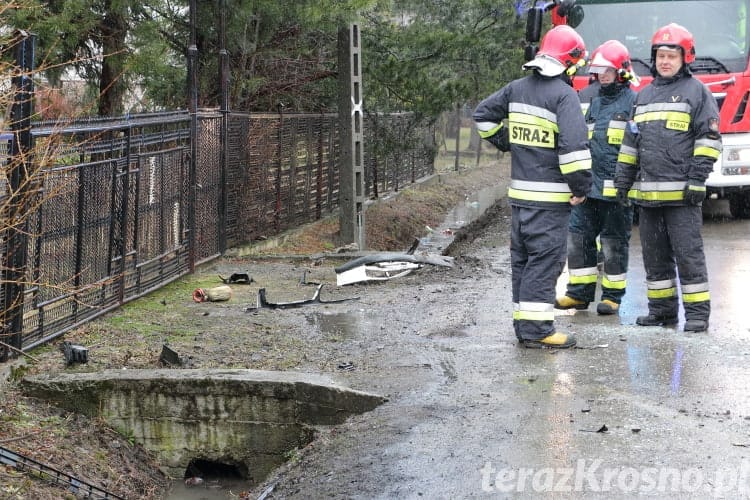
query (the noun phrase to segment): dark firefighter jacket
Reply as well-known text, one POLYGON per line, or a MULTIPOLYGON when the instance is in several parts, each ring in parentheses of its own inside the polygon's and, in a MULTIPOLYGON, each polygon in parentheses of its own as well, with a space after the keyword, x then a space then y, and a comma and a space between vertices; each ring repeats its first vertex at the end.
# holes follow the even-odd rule
POLYGON ((683 191, 688 179, 703 184, 720 155, 722 147, 719 131, 719 111, 715 100, 708 89, 699 81, 684 73, 671 78, 656 77, 652 83, 639 92, 636 98, 632 122, 628 125, 618 158, 615 179, 615 187, 629 189, 629 197, 644 206, 684 205, 683 191))
POLYGON ((570 195, 586 196, 591 188, 591 160, 587 138, 587 129, 576 92, 559 77, 542 77, 535 72, 529 76, 513 81, 481 102, 473 114, 480 136, 503 149, 503 128, 507 127, 507 138, 511 155, 511 183, 508 194, 511 205, 552 209, 569 209, 570 195))
POLYGON ((617 86, 611 88, 614 92, 602 92, 592 98, 585 117, 589 130, 590 150, 591 148, 593 185, 589 196, 592 198, 615 201, 616 192, 613 181, 620 147, 623 141, 626 126, 632 112, 636 94, 629 86, 620 84, 612 84, 617 86))
POLYGON ((584 116, 585 115, 590 105, 593 98, 597 96, 601 87, 600 83, 596 80, 590 80, 589 84, 578 92, 579 99, 584 116))

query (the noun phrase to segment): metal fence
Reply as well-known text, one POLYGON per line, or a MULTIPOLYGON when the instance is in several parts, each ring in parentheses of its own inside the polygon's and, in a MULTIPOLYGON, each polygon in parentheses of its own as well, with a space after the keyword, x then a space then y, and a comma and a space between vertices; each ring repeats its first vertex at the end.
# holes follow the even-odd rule
MULTIPOLYGON (((319 219, 338 208, 340 152, 337 115, 252 114, 200 112, 195 122, 187 112, 65 123, 36 123, 32 128, 35 186, 26 202, 29 211, 24 219, 25 254, 21 326, 14 328, 4 312, 0 340, 22 351, 45 343, 81 324, 191 272, 195 265, 219 256, 228 246, 235 246, 319 219), (190 163, 192 150, 197 151, 194 167, 190 163)), ((433 131, 409 127, 409 115, 384 115, 364 126, 368 133, 365 157, 367 194, 371 197, 397 189, 433 172, 433 131), (397 135, 401 144, 392 142, 397 135)), ((6 225, 0 226, 0 262, 6 262, 6 225)), ((1 273, 0 295, 17 293, 1 273)), ((7 182, 5 175, 0 176, 0 203, 7 201, 7 182)), ((0 166, 7 158, 8 137, 0 141, 0 166)), ((8 351, 0 348, 0 358, 7 358, 8 351)))

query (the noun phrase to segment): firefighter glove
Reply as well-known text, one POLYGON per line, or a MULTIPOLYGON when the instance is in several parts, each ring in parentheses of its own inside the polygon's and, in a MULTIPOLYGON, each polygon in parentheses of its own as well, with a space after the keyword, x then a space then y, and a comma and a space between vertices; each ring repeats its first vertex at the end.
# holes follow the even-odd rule
POLYGON ((684 193, 683 197, 686 204, 695 206, 700 205, 704 200, 706 196, 706 188, 704 183, 693 179, 689 179, 684 189, 684 193))
POLYGON ((628 189, 620 187, 621 188, 617 188, 616 194, 616 198, 618 202, 621 206, 626 207, 630 206, 630 201, 628 197, 628 189))

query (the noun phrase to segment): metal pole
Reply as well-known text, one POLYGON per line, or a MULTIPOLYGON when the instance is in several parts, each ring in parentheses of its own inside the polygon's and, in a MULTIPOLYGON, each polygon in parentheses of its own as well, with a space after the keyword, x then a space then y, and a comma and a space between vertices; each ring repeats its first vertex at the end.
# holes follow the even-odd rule
MULTIPOLYGON (((19 351, 23 348, 23 317, 27 259, 27 212, 26 207, 29 202, 29 197, 33 196, 31 154, 32 147, 31 124, 31 117, 33 110, 34 86, 32 76, 34 65, 35 35, 19 30, 16 34, 15 56, 17 73, 12 79, 14 98, 11 114, 11 129, 13 133, 11 148, 11 161, 8 179, 9 201, 4 217, 7 222, 5 268, 4 299, 3 310, 0 314, 0 332, 9 333, 8 344, 19 351)), ((6 347, 0 350, 0 360, 6 360, 10 353, 6 347)))
POLYGON ((195 268, 196 242, 196 222, 195 211, 196 199, 197 145, 198 138, 197 123, 198 92, 197 87, 197 59, 198 51, 196 39, 196 27, 197 9, 196 0, 190 0, 189 8, 190 20, 190 43, 188 49, 188 92, 189 100, 188 104, 191 121, 190 126, 190 153, 188 179, 189 191, 187 222, 188 226, 187 236, 188 252, 188 264, 190 272, 194 272, 195 268))
POLYGON ((220 82, 222 98, 221 109, 222 116, 220 140, 221 144, 220 173, 220 198, 218 218, 219 218, 219 249, 222 254, 226 250, 227 242, 226 216, 227 198, 227 188, 226 184, 227 172, 228 147, 229 103, 229 81, 230 77, 228 55, 226 48, 226 0, 219 0, 219 6, 220 14, 219 18, 220 46, 220 82))

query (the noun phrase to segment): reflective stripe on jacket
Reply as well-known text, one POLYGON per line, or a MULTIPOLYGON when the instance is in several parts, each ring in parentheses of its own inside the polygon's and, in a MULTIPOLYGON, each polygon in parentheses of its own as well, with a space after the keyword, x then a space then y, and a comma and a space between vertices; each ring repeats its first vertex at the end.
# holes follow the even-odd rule
POLYGON ((627 86, 620 86, 614 95, 597 95, 592 100, 585 117, 591 131, 590 140, 592 163, 592 188, 589 197, 613 201, 616 195, 613 181, 620 147, 623 141, 628 120, 632 112, 636 93, 627 86))
POLYGON ((582 197, 589 193, 591 182, 591 160, 587 138, 587 129, 578 98, 574 90, 559 77, 542 77, 535 72, 528 76, 512 82, 482 101, 477 107, 473 114, 480 136, 491 142, 500 131, 503 120, 507 119, 511 156, 511 184, 508 195, 510 203, 518 206, 568 209, 571 194, 582 197))
POLYGON ((684 205, 683 194, 688 179, 704 183, 722 150, 721 137, 718 131, 719 111, 715 100, 704 84, 688 75, 680 74, 675 77, 666 79, 658 77, 636 95, 632 126, 627 127, 618 158, 614 186, 630 189, 629 194, 638 204, 649 206, 684 205))

